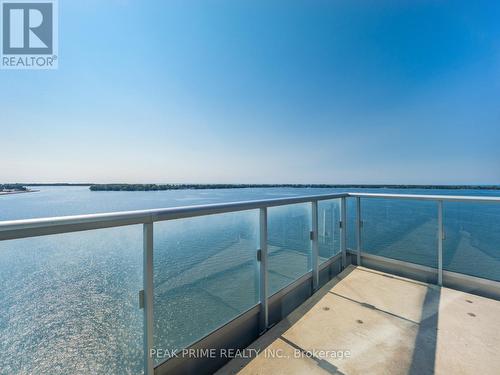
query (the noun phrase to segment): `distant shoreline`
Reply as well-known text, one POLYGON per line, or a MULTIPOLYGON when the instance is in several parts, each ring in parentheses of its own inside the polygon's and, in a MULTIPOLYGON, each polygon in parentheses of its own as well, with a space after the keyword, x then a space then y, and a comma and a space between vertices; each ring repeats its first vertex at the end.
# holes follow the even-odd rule
POLYGON ((40 190, 29 189, 26 187, 41 187, 45 186, 68 187, 76 186, 81 187, 88 187, 92 191, 154 191, 177 190, 194 190, 217 189, 232 189, 255 188, 309 188, 362 189, 415 189, 438 190, 485 190, 500 191, 500 185, 437 185, 395 184, 121 184, 103 184, 81 183, 39 183, 17 184, 14 184, 22 188, 18 190, 4 191, 0 190, 0 195, 5 195, 32 192, 36 192, 40 190))
POLYGON ((37 192, 40 190, 36 190, 28 189, 27 190, 23 190, 9 191, 0 191, 0 195, 8 195, 19 194, 26 193, 37 192))
POLYGON ((30 189, 29 189, 25 186, 23 184, 15 183, 11 183, 7 184, 0 184, 0 195, 8 195, 33 192, 36 190, 30 189))
POLYGON ((467 189, 474 190, 500 190, 500 185, 402 185, 380 184, 381 185, 369 184, 365 185, 359 184, 93 184, 88 188, 92 191, 153 191, 176 190, 193 190, 216 189, 231 189, 254 188, 346 188, 370 188, 407 189, 435 189, 458 190, 463 190, 467 189))

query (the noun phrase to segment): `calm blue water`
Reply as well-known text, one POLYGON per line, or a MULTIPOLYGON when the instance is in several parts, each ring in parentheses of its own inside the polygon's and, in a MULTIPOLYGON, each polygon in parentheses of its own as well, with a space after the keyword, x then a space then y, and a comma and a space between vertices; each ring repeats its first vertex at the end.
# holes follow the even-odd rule
MULTIPOLYGON (((138 293, 142 286, 142 226, 133 226, 95 231, 0 242, 0 374, 65 374, 69 373, 138 374, 142 372, 142 311, 138 306, 138 293)), ((155 224, 154 272, 155 292, 155 347, 169 349, 179 348, 188 345, 257 303, 256 251, 258 235, 258 212, 250 211, 155 224)), ((335 192, 335 189, 246 189, 146 192, 91 192, 85 187, 41 187, 37 193, 0 196, 0 220, 7 220, 189 205, 335 192)), ((437 208, 434 202, 362 199, 363 249, 367 252, 434 267, 437 263, 437 208)), ((444 244, 444 269, 500 281, 500 204, 444 203, 444 218, 446 237, 444 244)), ((269 276, 271 293, 279 290, 310 269, 310 205, 302 204, 269 209, 269 276)), ((320 202, 319 209, 320 255, 322 262, 339 251, 339 201, 320 202)), ((374 192, 499 196, 499 192, 487 191, 403 190, 375 189, 374 192)), ((356 248, 353 234, 354 205, 349 202, 349 247, 356 248)))

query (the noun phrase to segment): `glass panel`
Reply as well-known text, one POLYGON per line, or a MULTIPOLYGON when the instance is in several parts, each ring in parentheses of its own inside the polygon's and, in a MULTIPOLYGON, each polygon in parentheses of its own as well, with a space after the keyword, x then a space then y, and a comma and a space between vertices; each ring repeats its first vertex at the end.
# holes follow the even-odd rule
POLYGON ((340 252, 340 229, 339 225, 340 215, 340 199, 333 199, 335 200, 319 201, 318 204, 318 227, 319 257, 319 262, 320 264, 324 262, 335 255, 340 252))
MULTIPOLYGON (((246 211, 155 223, 154 230, 154 307, 155 330, 154 347, 170 351, 184 348, 236 317, 258 303, 259 279, 256 254, 259 235, 259 210, 246 211)), ((158 357, 155 362, 160 363, 167 359, 158 357)))
POLYGON ((7 241, 0 241, 0 282, 2 289, 0 296, 0 372, 7 374, 66 374, 77 373, 100 374, 139 374, 143 372, 143 312, 138 305, 138 293, 142 288, 142 225, 7 241))
POLYGON ((346 243, 347 249, 353 250, 357 250, 356 224, 357 222, 356 202, 356 198, 351 197, 346 199, 347 209, 346 207, 347 234, 346 243))
POLYGON ((500 281, 500 205, 496 204, 453 202, 443 202, 443 221, 445 233, 445 240, 443 244, 443 269, 446 270, 493 280, 500 281))
POLYGON ((364 252, 390 258, 437 268, 437 202, 427 201, 395 200, 376 198, 363 198, 361 202, 361 215, 364 224, 362 228, 362 243, 364 252))
POLYGON ((290 205, 268 208, 268 262, 270 295, 275 293, 312 269, 311 255, 312 251, 311 246, 310 234, 312 222, 311 221, 311 203, 290 205))

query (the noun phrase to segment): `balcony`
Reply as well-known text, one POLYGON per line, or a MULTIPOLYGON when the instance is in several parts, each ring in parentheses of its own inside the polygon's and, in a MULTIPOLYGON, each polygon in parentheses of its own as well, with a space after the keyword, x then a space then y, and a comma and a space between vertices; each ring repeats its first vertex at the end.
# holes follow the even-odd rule
MULTIPOLYGON (((13 373, 44 372, 50 366, 53 373, 68 373, 83 368, 92 373, 144 373, 149 374, 234 372, 253 373, 276 373, 275 365, 290 372, 325 371, 332 373, 493 373, 500 367, 494 355, 499 349, 500 254, 499 243, 500 198, 483 196, 405 195, 341 193, 267 200, 66 217, 0 222, 0 251, 22 248, 42 264, 48 255, 60 261, 61 267, 44 276, 54 293, 44 295, 49 307, 33 316, 19 310, 14 301, 4 300, 4 310, 16 317, 5 321, 7 350, 0 359, 7 364, 6 371, 13 373), (77 251, 87 272, 78 276, 77 287, 99 289, 100 301, 70 300, 75 294, 64 273, 69 266, 79 271, 79 265, 64 263, 64 254, 77 251), (233 359, 229 351, 248 348, 295 350, 305 355, 299 359, 267 358, 264 353, 245 359, 233 359), (51 328, 65 326, 69 334, 83 331, 91 346, 84 339, 67 350, 65 336, 50 335, 51 328), (97 333, 119 329, 123 342, 118 356, 97 333), (109 264, 100 255, 111 251, 115 256, 107 273, 94 278, 92 264, 109 264), (31 345, 42 337, 44 347, 66 351, 59 356, 49 349, 27 356, 25 342, 31 345), (334 359, 309 355, 317 350, 350 351, 350 358, 334 359), (137 263, 124 263, 120 254, 125 247, 132 257, 139 255, 137 263), (130 281, 139 262, 142 286, 130 281), (89 318, 78 311, 105 307, 89 318), (125 270, 116 284, 110 281, 113 273, 125 270), (118 317, 113 312, 117 305, 127 306, 118 317), (88 246, 97 247, 90 258, 86 252, 88 246), (50 326, 41 324, 49 317, 50 326)), ((24 289, 19 299, 46 292, 29 278, 44 269, 31 269, 16 275, 24 289)))
POLYGON ((500 345, 500 302, 494 300, 385 273, 362 267, 356 267, 351 265, 317 292, 286 318, 280 322, 247 348, 248 352, 259 353, 252 358, 235 359, 218 371, 217 375, 228 374, 401 374, 497 374, 500 367, 498 352, 500 345))

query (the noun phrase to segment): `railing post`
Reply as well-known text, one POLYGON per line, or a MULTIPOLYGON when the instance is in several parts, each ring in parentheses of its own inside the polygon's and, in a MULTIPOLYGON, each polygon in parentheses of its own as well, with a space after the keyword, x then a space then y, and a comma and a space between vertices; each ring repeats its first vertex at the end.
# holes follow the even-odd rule
POLYGON ((312 267, 313 291, 317 290, 319 286, 319 258, 318 219, 318 201, 311 201, 312 213, 312 229, 311 233, 312 247, 312 267))
POLYGON ((260 279, 260 284, 259 293, 261 310, 260 311, 260 331, 264 332, 269 325, 268 314, 268 260, 267 237, 267 208, 265 207, 260 208, 260 246, 258 260, 260 279))
POLYGON ((361 267, 361 263, 362 235, 361 228, 362 224, 361 213, 361 201, 360 197, 356 197, 356 216, 357 218, 356 223, 356 227, 357 249, 357 265, 361 267))
POLYGON ((144 357, 145 375, 154 375, 154 361, 150 351, 153 349, 153 280, 153 223, 151 222, 143 225, 143 286, 144 326, 144 357))
POLYGON ((439 200, 438 203, 438 285, 442 286, 443 268, 443 241, 444 237, 443 220, 443 201, 439 200))
POLYGON ((346 239, 347 233, 346 228, 347 230, 346 215, 346 197, 342 197, 341 200, 341 205, 340 210, 341 208, 340 229, 340 248, 342 255, 342 269, 343 269, 347 266, 346 253, 346 239))

